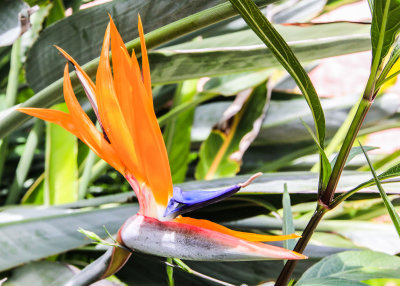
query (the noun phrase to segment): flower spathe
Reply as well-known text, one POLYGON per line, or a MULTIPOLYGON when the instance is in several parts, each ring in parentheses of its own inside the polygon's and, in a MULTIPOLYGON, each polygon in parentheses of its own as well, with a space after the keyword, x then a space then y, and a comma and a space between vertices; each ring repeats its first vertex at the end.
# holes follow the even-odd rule
POLYGON ((91 103, 101 127, 99 131, 80 106, 73 91, 69 74, 68 63, 65 67, 63 91, 69 113, 49 109, 27 108, 18 108, 22 112, 58 124, 75 135, 86 144, 99 156, 124 175, 137 195, 140 208, 138 214, 128 219, 119 231, 118 238, 121 244, 131 249, 158 255, 197 260, 243 260, 266 259, 302 259, 307 257, 295 252, 261 243, 265 241, 288 239, 297 237, 296 235, 280 236, 273 236, 234 231, 209 221, 180 216, 180 214, 206 204, 212 203, 237 191, 242 185, 235 186, 219 192, 206 194, 196 191, 191 194, 187 194, 177 191, 174 195, 167 152, 153 107, 150 72, 142 25, 139 17, 138 29, 141 41, 142 71, 134 53, 129 54, 111 18, 105 34, 95 84, 73 58, 60 48, 57 48, 74 67, 77 75, 91 103), (112 70, 109 58, 110 42, 112 55, 112 70), (186 208, 177 211, 177 206, 186 208))

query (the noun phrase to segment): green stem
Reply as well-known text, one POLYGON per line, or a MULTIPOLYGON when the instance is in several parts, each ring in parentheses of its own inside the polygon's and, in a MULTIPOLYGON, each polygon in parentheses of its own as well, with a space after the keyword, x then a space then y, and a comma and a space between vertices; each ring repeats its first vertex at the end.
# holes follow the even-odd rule
MULTIPOLYGON (((11 51, 10 68, 8 79, 7 87, 6 89, 5 108, 11 107, 15 104, 18 92, 19 75, 21 67, 21 59, 20 55, 21 49, 21 38, 18 38, 14 43, 11 51)), ((6 138, 0 141, 0 181, 3 173, 4 166, 8 151, 8 141, 6 138)))
MULTIPOLYGON (((384 42, 386 27, 388 15, 390 7, 390 1, 386 1, 385 6, 382 17, 382 22, 379 28, 380 32, 377 45, 375 51, 373 51, 373 60, 371 68, 371 72, 367 83, 363 97, 365 99, 372 100, 375 93, 370 91, 375 91, 375 86, 377 78, 378 71, 381 64, 381 59, 382 49, 384 42)), ((377 16, 373 13, 373 19, 377 16)))
POLYGON ((97 157, 95 153, 90 150, 87 156, 83 173, 79 181, 78 196, 78 200, 80 200, 84 199, 87 193, 87 189, 92 177, 92 169, 96 161, 97 157))
POLYGON ((173 261, 177 264, 179 268, 188 273, 198 277, 202 278, 206 280, 211 281, 217 284, 227 286, 235 286, 235 285, 218 279, 214 278, 196 271, 192 269, 181 260, 177 258, 172 258, 173 261))
MULTIPOLYGON (((314 231, 326 212, 332 208, 331 204, 336 190, 336 188, 352 146, 360 128, 370 108, 372 101, 363 97, 358 105, 357 110, 348 130, 338 155, 337 160, 334 166, 329 180, 326 189, 321 191, 321 195, 319 196, 317 209, 307 225, 301 237, 297 243, 294 251, 302 253, 309 241, 314 231)), ((291 260, 286 263, 277 280, 276 286, 282 286, 287 284, 297 263, 295 260, 291 260)), ((372 89, 363 93, 366 94, 372 95, 374 92, 372 89)), ((373 98, 372 96, 368 96, 367 98, 373 98)))
POLYGON ((43 132, 43 128, 44 124, 41 120, 36 119, 35 123, 33 127, 28 136, 23 153, 20 159, 16 170, 16 174, 13 182, 10 188, 8 196, 5 204, 13 204, 17 203, 21 196, 22 187, 25 180, 31 165, 34 155, 37 146, 39 142, 43 132))
MULTIPOLYGON (((302 236, 297 243, 294 249, 297 252, 302 253, 306 247, 312 235, 318 224, 322 219, 324 215, 328 210, 322 206, 318 206, 303 232, 302 236)), ((276 281, 275 286, 285 286, 288 282, 294 269, 297 264, 298 260, 289 260, 285 265, 276 281)))
MULTIPOLYGON (((151 49, 187 34, 237 15, 237 13, 228 1, 216 6, 197 13, 177 21, 146 34, 146 44, 148 49, 151 49)), ((62 101, 62 93, 63 79, 60 78, 39 92, 33 97, 22 104, 21 107, 39 107, 44 108, 49 107, 62 101)), ((31 117, 15 110, 10 110, 8 114, 0 122, 0 138, 4 137, 28 120, 31 117)), ((99 62, 99 57, 83 65, 83 69, 87 72, 89 76, 94 76, 99 62)), ((140 42, 138 38, 125 44, 129 50, 135 49, 138 53, 140 50, 140 42)), ((78 85, 78 81, 74 72, 70 72, 70 76, 74 87, 78 85)), ((266 0, 257 0, 256 5, 264 6, 273 1, 266 0)))
POLYGON ((174 286, 173 268, 173 259, 171 258, 167 258, 167 263, 166 268, 168 281, 168 285, 170 286, 174 286))
POLYGON ((365 117, 369 110, 372 102, 363 98, 359 104, 355 115, 347 133, 337 157, 337 160, 334 166, 329 180, 326 189, 322 193, 319 199, 325 206, 329 206, 332 201, 338 182, 343 170, 349 153, 353 145, 354 141, 363 122, 365 117))

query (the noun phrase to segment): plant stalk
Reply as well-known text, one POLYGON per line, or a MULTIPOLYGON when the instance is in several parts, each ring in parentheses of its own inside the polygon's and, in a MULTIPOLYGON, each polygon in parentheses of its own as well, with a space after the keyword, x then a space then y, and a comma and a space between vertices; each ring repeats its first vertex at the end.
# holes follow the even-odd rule
MULTIPOLYGON (((21 38, 19 37, 14 43, 11 51, 10 68, 6 90, 5 104, 5 108, 8 108, 12 106, 16 103, 17 94, 18 94, 19 75, 21 67, 21 58, 20 54, 21 50, 21 38)), ((0 140, 0 182, 1 180, 4 166, 8 151, 8 139, 4 138, 3 140, 0 140)))
POLYGON ((335 193, 338 182, 343 170, 348 156, 359 131, 364 120, 366 115, 371 107, 372 101, 363 98, 360 102, 353 120, 350 126, 342 145, 338 155, 337 160, 334 166, 329 180, 326 189, 321 193, 321 197, 319 199, 324 206, 328 207, 332 201, 335 193))
MULTIPOLYGON (((329 180, 326 189, 321 191, 321 195, 318 200, 318 207, 307 225, 301 237, 295 246, 294 251, 302 253, 307 245, 314 231, 326 212, 333 208, 331 206, 337 185, 343 170, 348 156, 362 124, 372 104, 372 96, 364 96, 373 94, 373 90, 364 92, 364 95, 359 104, 355 115, 351 123, 340 150, 338 156, 337 160, 334 166, 329 180)), ((279 276, 276 282, 275 286, 283 286, 287 284, 297 263, 295 260, 291 260, 286 263, 279 276)))
MULTIPOLYGON (((294 249, 297 252, 302 253, 306 247, 314 231, 325 214, 328 210, 319 204, 316 210, 307 225, 302 234, 302 236, 297 243, 294 249)), ((288 282, 294 269, 297 264, 298 260, 290 260, 287 261, 280 274, 276 281, 275 286, 285 286, 288 282)))

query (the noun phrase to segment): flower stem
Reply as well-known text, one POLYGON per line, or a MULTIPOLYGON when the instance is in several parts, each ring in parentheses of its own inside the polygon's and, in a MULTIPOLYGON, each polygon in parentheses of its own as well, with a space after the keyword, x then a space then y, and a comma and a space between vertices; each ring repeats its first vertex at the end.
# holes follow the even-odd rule
MULTIPOLYGON (((294 251, 301 253, 303 252, 317 226, 322 219, 325 213, 332 209, 333 207, 338 205, 338 202, 334 202, 334 205, 332 204, 337 185, 345 165, 348 156, 362 124, 372 104, 375 90, 371 89, 367 90, 368 84, 366 90, 364 93, 363 97, 359 103, 357 110, 348 130, 338 155, 337 160, 333 168, 329 181, 325 190, 319 190, 320 195, 318 199, 318 204, 317 208, 302 234, 302 236, 296 244, 294 251)), ((291 260, 286 263, 277 280, 275 286, 283 286, 287 284, 297 263, 295 260, 291 260)))
POLYGON ((174 286, 173 267, 173 259, 171 258, 167 258, 167 264, 166 268, 168 283, 169 286, 174 286))
POLYGON ((366 115, 371 107, 372 101, 363 98, 360 102, 358 108, 344 140, 338 155, 337 160, 334 166, 329 180, 326 188, 321 194, 320 200, 325 206, 329 206, 333 199, 334 194, 340 177, 344 168, 347 158, 355 140, 366 115))
POLYGON ((206 280, 211 281, 217 284, 227 286, 235 286, 235 285, 218 279, 214 278, 196 271, 192 269, 181 260, 177 258, 172 258, 173 262, 175 262, 178 267, 182 270, 188 273, 198 277, 202 278, 206 280))
MULTIPOLYGON (((297 243, 294 249, 297 252, 302 253, 306 247, 314 231, 326 212, 329 210, 319 205, 311 218, 303 232, 302 236, 297 243)), ((295 267, 297 264, 298 260, 291 260, 287 261, 278 278, 274 286, 283 286, 287 284, 295 267)))

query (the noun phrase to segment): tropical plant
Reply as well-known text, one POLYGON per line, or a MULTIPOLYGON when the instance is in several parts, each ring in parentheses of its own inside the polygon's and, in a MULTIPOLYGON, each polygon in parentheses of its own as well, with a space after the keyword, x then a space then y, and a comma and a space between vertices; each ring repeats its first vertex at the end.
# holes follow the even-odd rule
POLYGON ((372 23, 337 22, 312 24, 310 19, 353 1, 316 1, 300 0, 278 3, 262 0, 129 1, 117 0, 83 9, 91 1, 65 0, 21 1, 2 1, 0 11, 3 25, 0 29, 0 176, 2 210, 0 214, 0 270, 3 285, 86 285, 111 275, 98 283, 106 285, 215 285, 259 284, 272 279, 277 286, 292 283, 296 285, 383 285, 390 282, 400 286, 400 239, 400 219, 395 209, 398 202, 396 178, 399 174, 398 152, 382 157, 366 153, 377 148, 354 143, 357 137, 362 143, 368 134, 398 127, 398 97, 390 90, 400 70, 398 41, 400 4, 399 0, 369 1, 372 23), (369 50, 373 47, 370 74, 361 97, 320 98, 308 75, 322 58, 369 50), (281 261, 244 261, 273 258, 288 259, 283 265, 281 261), (144 21, 137 32, 138 12, 144 21), (378 223, 388 213, 389 223, 378 223), (54 123, 45 124, 29 114, 54 123), (258 241, 275 241, 289 239, 264 245, 258 241), (108 55, 111 40, 111 61, 108 55))

